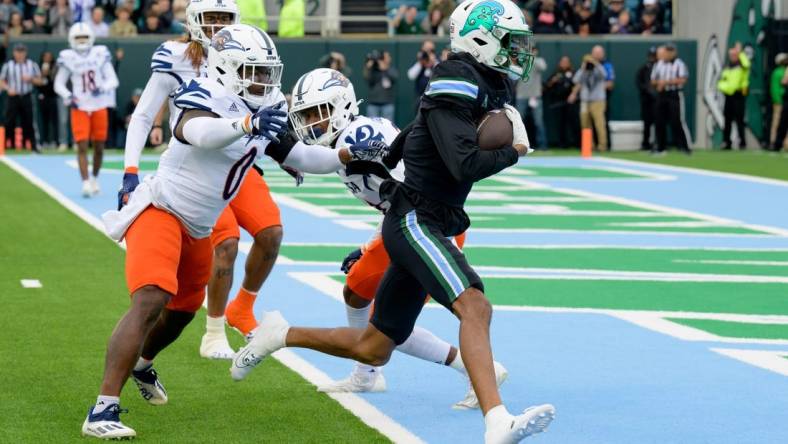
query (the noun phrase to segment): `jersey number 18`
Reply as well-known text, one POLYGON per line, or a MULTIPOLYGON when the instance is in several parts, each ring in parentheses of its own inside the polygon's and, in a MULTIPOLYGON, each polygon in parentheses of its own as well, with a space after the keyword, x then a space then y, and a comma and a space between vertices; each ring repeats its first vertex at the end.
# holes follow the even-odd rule
POLYGON ((82 73, 82 77, 83 93, 91 93, 97 89, 95 79, 95 71, 90 70, 82 73))

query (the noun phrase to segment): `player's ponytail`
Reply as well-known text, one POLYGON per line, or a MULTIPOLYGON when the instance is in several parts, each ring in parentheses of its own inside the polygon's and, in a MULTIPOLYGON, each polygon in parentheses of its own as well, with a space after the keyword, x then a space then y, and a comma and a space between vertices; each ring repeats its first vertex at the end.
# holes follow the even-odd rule
POLYGON ((199 73, 200 68, 203 63, 204 54, 204 50, 202 46, 199 41, 193 40, 191 39, 190 35, 186 34, 176 41, 183 43, 187 43, 188 45, 184 53, 184 56, 189 59, 193 68, 199 73))

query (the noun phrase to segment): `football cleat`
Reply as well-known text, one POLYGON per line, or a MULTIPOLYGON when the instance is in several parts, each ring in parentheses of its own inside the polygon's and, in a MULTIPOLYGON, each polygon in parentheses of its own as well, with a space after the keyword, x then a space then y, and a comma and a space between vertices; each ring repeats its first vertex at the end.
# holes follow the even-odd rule
POLYGON ((132 378, 137 386, 142 397, 152 405, 165 405, 168 401, 167 392, 159 380, 157 372, 151 366, 146 369, 140 371, 132 370, 132 378))
POLYGON ((237 381, 244 379, 248 373, 262 361, 266 357, 277 350, 285 347, 285 339, 290 326, 278 310, 271 312, 265 312, 261 318, 259 327, 255 330, 254 335, 247 345, 238 351, 235 355, 230 370, 232 378, 237 381))
POLYGON ((96 178, 95 177, 91 177, 90 181, 90 191, 91 195, 98 195, 100 192, 100 187, 96 178))
POLYGON ((356 366, 350 376, 344 379, 327 384, 319 386, 317 391, 327 393, 350 393, 365 392, 374 393, 386 391, 386 383, 381 369, 360 370, 356 366))
POLYGON ((127 410, 120 408, 118 404, 112 404, 100 413, 93 414, 94 406, 89 409, 87 417, 83 423, 81 432, 83 436, 95 437, 106 440, 121 440, 132 439, 136 437, 136 432, 122 423, 119 418, 120 413, 127 413, 127 410))
MULTIPOLYGON (((456 403, 452 407, 453 409, 464 410, 475 409, 479 408, 479 402, 473 387, 469 379, 468 383, 469 387, 464 399, 456 403)), ((494 366, 497 386, 500 387, 508 377, 508 371, 501 363, 494 361, 494 366)))
POLYGON ((213 359, 225 359, 229 360, 233 359, 235 352, 229 344, 224 331, 217 333, 206 332, 202 337, 200 349, 200 356, 204 358, 213 359))
POLYGON ((82 196, 86 198, 91 196, 92 195, 92 191, 93 189, 89 180, 84 180, 82 183, 82 188, 81 192, 82 196))
POLYGON ((516 416, 510 416, 505 420, 499 421, 486 429, 485 436, 485 444, 510 444, 517 443, 525 438, 545 431, 555 417, 555 409, 550 403, 538 406, 530 407, 521 414, 516 416))

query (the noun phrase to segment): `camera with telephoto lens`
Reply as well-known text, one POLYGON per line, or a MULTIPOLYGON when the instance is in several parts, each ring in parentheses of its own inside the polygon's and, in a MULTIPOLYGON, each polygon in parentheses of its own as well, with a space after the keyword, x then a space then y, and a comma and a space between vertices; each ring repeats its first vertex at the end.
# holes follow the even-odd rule
POLYGON ((377 50, 373 50, 367 54, 366 57, 366 61, 367 63, 372 62, 372 68, 375 69, 379 69, 379 63, 382 58, 383 58, 383 54, 381 51, 377 50))

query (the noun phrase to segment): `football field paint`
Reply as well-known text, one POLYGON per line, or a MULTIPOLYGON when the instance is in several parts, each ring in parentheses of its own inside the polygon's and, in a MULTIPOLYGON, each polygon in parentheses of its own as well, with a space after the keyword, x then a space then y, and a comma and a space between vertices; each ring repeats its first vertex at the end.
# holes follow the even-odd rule
MULTIPOLYGON (((496 356, 511 373, 501 393, 512 412, 543 401, 556 404, 559 417, 541 441, 567 443, 788 442, 788 428, 780 413, 788 410, 785 329, 788 312, 788 268, 783 265, 788 259, 788 209, 774 197, 785 194, 782 184, 638 164, 567 158, 525 159, 515 171, 475 186, 470 204, 490 207, 472 213, 467 252, 471 264, 477 266, 496 308, 491 334, 496 356), (588 211, 649 214, 575 214, 588 211)), ((261 292, 256 311, 279 309, 292 324, 316 326, 345 325, 344 309, 336 290, 342 286, 337 263, 372 234, 378 217, 348 197, 337 177, 312 178, 296 190, 290 177, 268 167, 265 176, 273 191, 287 198, 281 204, 285 233, 284 257, 261 292), (313 286, 304 273, 323 284, 313 286)), ((479 413, 454 411, 448 407, 465 393, 464 381, 452 370, 396 354, 384 371, 390 391, 384 394, 365 394, 360 397, 426 442, 477 442, 483 431, 479 413)), ((63 156, 16 158, 83 211, 96 215, 114 206, 114 191, 87 201, 79 197, 79 180, 63 156)), ((458 322, 442 307, 431 305, 424 310, 418 324, 455 343, 458 322)), ((335 380, 345 376, 353 364, 313 352, 296 350, 294 354, 335 380)), ((256 370, 246 382, 265 390, 268 380, 256 370)), ((119 175, 101 176, 103 190, 117 189, 119 175)), ((241 281, 243 253, 236 264, 235 283, 241 281)))

